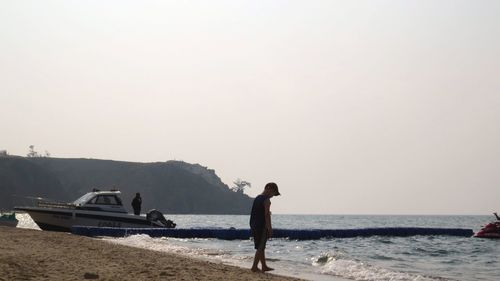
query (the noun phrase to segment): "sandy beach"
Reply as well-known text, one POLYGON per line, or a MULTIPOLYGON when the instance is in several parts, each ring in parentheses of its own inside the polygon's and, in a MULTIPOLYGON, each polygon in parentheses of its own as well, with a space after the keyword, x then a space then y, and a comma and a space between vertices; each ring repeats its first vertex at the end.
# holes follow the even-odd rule
POLYGON ((5 227, 0 227, 0 280, 83 280, 87 279, 102 280, 301 280, 267 273, 253 273, 247 269, 195 259, 175 254, 153 251, 113 244, 96 239, 64 233, 5 227))

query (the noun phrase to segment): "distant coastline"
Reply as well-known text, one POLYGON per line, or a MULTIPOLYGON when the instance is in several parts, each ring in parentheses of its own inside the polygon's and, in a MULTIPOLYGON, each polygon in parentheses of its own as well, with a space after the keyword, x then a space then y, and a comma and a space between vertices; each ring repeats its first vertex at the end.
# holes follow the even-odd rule
POLYGON ((180 161, 173 161, 146 163, 80 158, 23 157, 17 156, 2 156, 0 160, 0 192, 5 195, 0 198, 0 209, 11 210, 16 205, 23 205, 30 204, 29 197, 42 197, 60 201, 73 201, 93 188, 104 189, 116 188, 122 191, 123 202, 126 208, 131 209, 130 203, 133 195, 139 191, 143 198, 143 210, 149 210, 154 208, 168 214, 248 214, 252 198, 240 192, 234 192, 225 184, 221 180, 213 170, 198 164, 192 164, 180 161))

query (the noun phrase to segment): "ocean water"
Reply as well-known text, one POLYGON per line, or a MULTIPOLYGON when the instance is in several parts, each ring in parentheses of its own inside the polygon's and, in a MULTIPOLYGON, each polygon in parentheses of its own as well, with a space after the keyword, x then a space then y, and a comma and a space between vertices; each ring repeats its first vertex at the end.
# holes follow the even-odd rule
MULTIPOLYGON (((330 280, 334 279, 378 281, 383 280, 412 280, 416 281, 433 280, 489 280, 500 280, 500 240, 442 236, 343 238, 300 241, 284 239, 272 239, 267 243, 266 255, 270 266, 275 268, 277 274, 304 278, 310 280, 330 280)), ((311 229, 309 228, 324 229, 382 227, 422 227, 467 228, 477 231, 488 222, 493 220, 493 216, 421 216, 325 215, 273 215, 273 227, 278 228, 311 229)), ((106 241, 158 251, 172 252, 222 263, 250 268, 254 256, 253 242, 249 240, 187 239, 165 238, 152 238, 146 235, 136 235, 123 238, 100 238, 106 241)), ((248 228, 248 216, 218 215, 169 215, 167 219, 172 219, 181 228, 197 227, 248 228)), ((18 215, 19 227, 36 228, 27 215, 18 215)))

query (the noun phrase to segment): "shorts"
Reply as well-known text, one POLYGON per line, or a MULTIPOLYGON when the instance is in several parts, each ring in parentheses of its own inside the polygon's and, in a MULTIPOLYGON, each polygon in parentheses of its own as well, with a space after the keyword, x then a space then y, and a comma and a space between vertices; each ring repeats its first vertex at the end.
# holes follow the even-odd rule
POLYGON ((264 250, 266 246, 267 239, 268 239, 267 235, 267 231, 266 228, 260 228, 258 229, 252 229, 252 235, 254 239, 254 248, 257 250, 264 250))

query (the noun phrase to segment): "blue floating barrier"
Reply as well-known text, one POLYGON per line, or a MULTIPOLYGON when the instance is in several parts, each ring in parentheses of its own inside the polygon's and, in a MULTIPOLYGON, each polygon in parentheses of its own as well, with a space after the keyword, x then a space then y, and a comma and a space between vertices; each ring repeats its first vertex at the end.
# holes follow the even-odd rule
MULTIPOLYGON (((412 228, 395 227, 391 228, 374 228, 352 229, 273 229, 273 238, 285 238, 293 240, 314 240, 324 238, 347 238, 377 236, 397 236, 401 237, 421 235, 441 235, 467 237, 471 237, 473 233, 472 229, 446 228, 412 228)), ((239 229, 231 228, 227 229, 219 228, 195 228, 183 229, 161 228, 123 228, 103 227, 73 226, 71 230, 73 234, 88 236, 99 236, 122 237, 139 234, 145 234, 154 237, 195 238, 214 238, 226 240, 245 240, 251 238, 251 233, 249 229, 239 229)))

